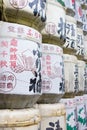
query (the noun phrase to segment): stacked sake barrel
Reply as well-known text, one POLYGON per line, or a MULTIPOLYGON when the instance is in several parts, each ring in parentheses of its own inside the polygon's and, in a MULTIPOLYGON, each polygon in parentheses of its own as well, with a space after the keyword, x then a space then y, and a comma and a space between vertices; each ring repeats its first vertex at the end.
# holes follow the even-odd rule
POLYGON ((18 108, 31 107, 33 103, 37 101, 37 100, 41 94, 41 54, 42 56, 41 47, 42 38, 40 33, 36 30, 30 27, 29 27, 22 25, 11 23, 1 21, 0 24, 0 31, 1 29, 0 38, 1 51, 0 60, 0 94, 1 92, 0 97, 1 101, 0 102, 0 108, 18 108), (21 32, 19 31, 20 29, 21 31, 21 32), (2 100, 3 98, 3 102, 2 100))
POLYGON ((11 1, 7 0, 3 0, 3 8, 4 12, 3 16, 6 21, 17 23, 26 25, 38 29, 36 30, 40 30, 44 27, 46 19, 46 1, 38 1, 32 0, 34 1, 24 0, 9 0, 11 1))
POLYGON ((42 36, 40 32, 41 28, 43 28, 45 24, 46 16, 45 11, 46 13, 46 1, 42 1, 16 0, 3 0, 3 20, 5 21, 0 21, 0 48, 1 46, 0 53, 0 110, 0 129, 6 130, 6 129, 10 130, 14 129, 15 130, 19 129, 22 130, 29 129, 33 130, 36 129, 36 130, 40 129, 40 125, 39 124, 41 120, 41 118, 40 113, 38 108, 33 108, 33 106, 41 95, 41 81, 42 77, 41 73, 42 59, 42 36))
POLYGON ((87 1, 85 0, 83 1, 81 0, 82 11, 83 15, 83 20, 82 18, 83 22, 83 31, 84 45, 84 60, 86 64, 85 69, 84 79, 85 77, 84 81, 85 79, 84 88, 84 95, 83 93, 84 101, 85 110, 86 120, 86 128, 87 126, 87 102, 86 104, 87 100, 87 44, 86 46, 87 42, 86 44, 87 38, 87 10, 86 12, 87 8, 87 1))
POLYGON ((42 50, 42 94, 38 100, 37 103, 36 108, 39 108, 42 119, 41 122, 41 130, 57 129, 66 130, 66 122, 65 118, 66 114, 64 104, 58 102, 61 99, 65 92, 64 83, 64 69, 63 52, 62 45, 64 44, 65 38, 65 9, 63 6, 63 2, 62 0, 60 4, 57 0, 48 0, 47 3, 47 8, 46 15, 47 17, 46 24, 43 30, 41 31, 42 35, 42 43, 43 41, 42 50))
MULTIPOLYGON (((66 12, 66 41, 64 45, 63 44, 64 56, 64 70, 65 78, 64 76, 65 82, 65 93, 63 97, 60 101, 60 102, 65 104, 66 110, 66 116, 67 130, 74 129, 82 130, 87 128, 86 121, 86 116, 84 104, 84 99, 83 101, 82 99, 81 106, 84 114, 82 115, 80 115, 79 114, 80 109, 79 104, 80 106, 80 101, 81 97, 83 99, 83 96, 84 92, 86 89, 85 82, 86 84, 86 79, 85 75, 86 73, 85 69, 86 65, 84 61, 84 48, 83 27, 82 14, 82 10, 80 1, 67 1, 65 0, 66 12), (83 121, 81 125, 81 120, 79 120, 79 118, 81 119, 84 120, 83 121), (82 119, 83 116, 84 119, 82 119), (77 100, 78 98, 78 102, 77 100), (80 116, 82 117, 80 118, 80 116)), ((81 112, 80 114, 82 114, 81 112)))

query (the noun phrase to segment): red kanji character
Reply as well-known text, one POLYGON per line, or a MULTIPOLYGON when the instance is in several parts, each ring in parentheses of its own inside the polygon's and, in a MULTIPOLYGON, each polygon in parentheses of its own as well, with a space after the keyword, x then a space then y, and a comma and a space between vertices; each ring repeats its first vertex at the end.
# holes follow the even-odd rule
POLYGON ((33 30, 29 29, 27 35, 32 36, 33 34, 32 35, 32 31, 33 30))
POLYGON ((0 88, 5 88, 6 84, 7 83, 0 83, 0 88))
POLYGON ((7 78, 7 80, 9 80, 14 81, 14 77, 11 75, 10 74, 7 78))
POLYGON ((17 55, 15 54, 11 54, 10 56, 10 60, 17 60, 17 55))
POLYGON ((8 89, 13 88, 13 85, 10 81, 8 84, 7 82, 7 87, 8 89))
POLYGON ((22 27, 18 27, 17 29, 18 33, 24 33, 24 29, 22 27))
POLYGON ((50 46, 50 51, 54 51, 54 47, 52 46, 50 46))
POLYGON ((49 65, 52 63, 50 61, 46 61, 46 64, 49 65))
POLYGON ((58 47, 56 48, 56 52, 59 52, 60 51, 58 47))
POLYGON ((0 55, 4 56, 3 57, 7 56, 8 53, 6 51, 2 51, 4 52, 0 53, 0 55))
POLYGON ((6 81, 6 75, 1 75, 0 78, 1 81, 6 81))
POLYGON ((17 46, 17 40, 16 39, 12 39, 11 42, 11 44, 9 45, 16 46, 17 46))
POLYGON ((78 9, 78 11, 80 16, 82 16, 82 10, 80 6, 78 9))
POLYGON ((51 75, 51 70, 48 70, 47 73, 48 76, 51 75))
POLYGON ((51 56, 49 55, 47 55, 46 58, 46 60, 51 60, 51 56))
POLYGON ((72 3, 75 3, 75 0, 72 0, 72 3))
POLYGON ((9 26, 8 28, 9 32, 15 32, 15 28, 13 26, 9 26))
POLYGON ((0 68, 5 67, 7 67, 7 61, 5 61, 1 60, 0 63, 0 68))
POLYGON ((44 49, 43 47, 44 50, 48 50, 48 46, 44 45, 44 49))
POLYGON ((13 53, 17 52, 17 48, 10 48, 10 52, 14 52, 13 53))
POLYGON ((35 37, 38 38, 38 33, 35 33, 35 37))
POLYGON ((10 67, 15 68, 16 66, 16 61, 10 61, 10 67))
POLYGON ((8 48, 8 42, 6 41, 1 41, 0 45, 1 43, 1 47, 5 47, 8 48))

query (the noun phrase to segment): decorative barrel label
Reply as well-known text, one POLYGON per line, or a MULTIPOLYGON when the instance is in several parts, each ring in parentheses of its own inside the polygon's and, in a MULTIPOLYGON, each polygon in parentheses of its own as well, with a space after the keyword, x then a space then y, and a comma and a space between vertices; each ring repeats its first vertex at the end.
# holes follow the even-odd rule
POLYGON ((27 95, 41 93, 41 60, 42 56, 41 49, 41 45, 32 41, 19 39, 11 38, 0 38, 0 73, 0 93, 24 94, 27 95))
POLYGON ((59 94, 64 93, 64 68, 63 64, 62 49, 60 47, 53 45, 45 44, 43 45, 43 49, 42 64, 42 76, 43 74, 42 79, 42 89, 43 93, 54 93, 58 94, 59 92, 59 94))
POLYGON ((75 18, 69 16, 65 16, 67 17, 66 24, 66 41, 64 45, 65 49, 66 48, 76 49, 76 38, 77 34, 76 27, 76 23, 75 18), (72 21, 69 20, 72 19, 72 21))
POLYGON ((13 38, 25 39, 29 39, 34 41, 37 42, 41 43, 42 41, 42 35, 36 30, 32 28, 27 26, 14 23, 4 22, 1 21, 0 24, 0 31, 1 29, 0 37, 13 37, 11 38, 15 37, 13 38))
POLYGON ((85 110, 84 97, 82 96, 76 96, 75 98, 76 102, 77 116, 78 126, 78 130, 81 130, 86 129, 86 114, 85 110))

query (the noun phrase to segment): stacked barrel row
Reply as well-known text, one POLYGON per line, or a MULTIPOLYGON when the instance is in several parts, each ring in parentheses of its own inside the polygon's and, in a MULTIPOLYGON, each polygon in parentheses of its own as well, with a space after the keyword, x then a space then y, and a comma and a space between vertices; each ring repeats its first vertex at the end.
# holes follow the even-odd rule
MULTIPOLYGON (((58 76, 58 70, 56 73, 56 68, 59 67, 61 76, 62 76, 62 72, 63 68, 62 63, 63 49, 58 46, 50 45, 50 46, 47 44, 42 46, 42 37, 41 30, 45 27, 46 15, 46 1, 38 0, 40 1, 34 0, 21 0, 23 1, 17 0, 10 0, 12 1, 6 0, 8 1, 2 0, 3 4, 1 4, 1 11, 2 15, 0 23, 0 27, 1 31, 0 36, 0 43, 1 47, 0 56, 0 94, 0 110, 0 130, 6 130, 6 129, 10 130, 15 129, 15 130, 20 129, 20 130, 25 129, 23 130, 32 129, 30 130, 39 129, 50 129, 50 127, 56 127, 59 129, 66 129, 65 110, 64 105, 60 103, 55 104, 54 106, 50 104, 44 104, 40 104, 36 106, 32 106, 38 102, 36 101, 41 102, 38 100, 40 96, 41 98, 42 92, 42 84, 45 85, 43 88, 49 90, 52 88, 50 92, 50 97, 52 92, 53 94, 52 103, 54 103, 57 99, 56 103, 59 99, 57 98, 61 98, 64 92, 64 89, 62 93, 62 88, 59 90, 60 82, 62 86, 62 78, 58 76), (56 83, 59 83, 58 88, 58 92, 56 92, 56 86, 57 87, 56 83), (52 78, 54 73, 54 79, 50 81, 49 76, 52 78), (52 74, 50 74, 50 70, 52 67, 52 74), (44 64, 45 65, 42 71, 42 65, 44 64), (50 51, 53 51, 52 55, 50 55, 50 51), (54 90, 52 85, 52 83, 55 87, 54 90), (57 82, 53 84, 54 81, 55 82, 56 81, 57 82), (45 48, 49 48, 49 50, 47 49, 45 48), (52 60, 54 60, 53 64, 52 60), (43 77, 42 73, 44 73, 43 77), (43 82, 42 78, 44 78, 43 82), (48 66, 47 64, 48 61, 48 66), (45 79, 46 76, 46 81, 45 79), (50 105, 50 110, 49 108, 50 105), (64 124, 63 126, 61 125, 64 124)), ((46 93, 47 98, 49 103, 49 97, 46 93)), ((43 99, 43 95, 42 98, 43 99)))
MULTIPOLYGON (((86 91, 87 85, 87 71, 86 62, 84 62, 84 60, 86 61, 86 37, 87 32, 86 27, 87 26, 86 23, 87 20, 86 15, 86 11, 87 5, 86 7, 87 2, 85 0, 83 1, 78 1, 80 0, 69 2, 66 0, 65 0, 65 4, 67 8, 67 18, 66 25, 67 29, 66 34, 67 32, 66 42, 67 43, 65 47, 71 48, 76 51, 72 51, 73 57, 69 56, 69 57, 65 55, 68 55, 66 54, 64 54, 65 60, 64 65, 65 63, 65 91, 66 89, 67 91, 70 87, 72 89, 66 93, 66 91, 64 97, 59 101, 65 104, 66 108, 66 116, 67 130, 86 130, 87 128, 87 110, 86 101, 87 103, 86 97, 87 95, 83 95, 85 94, 87 90, 86 91), (71 34, 73 36, 74 33, 74 42, 71 42, 73 44, 69 44, 70 42, 69 38, 70 38, 69 31, 69 26, 72 25, 73 22, 76 26, 76 31, 73 30, 71 34), (69 61, 70 58, 73 59, 74 57, 74 60, 69 61), (72 72, 72 68, 74 67, 74 69, 72 72), (76 36, 75 34, 74 32, 76 32, 76 36), (73 65, 75 66, 72 67, 72 66, 73 65), (69 62, 70 62, 70 64, 68 63, 69 62), (76 39, 76 43, 75 41, 76 39), (72 46, 69 46, 70 45, 72 46), (67 59, 69 60, 66 60, 67 59)), ((74 29, 75 27, 74 25, 74 29)), ((67 53, 67 51, 65 52, 67 53)))
POLYGON ((32 130, 36 130, 40 129, 41 116, 38 108, 33 108, 33 106, 41 95, 41 83, 42 77, 41 77, 42 55, 42 36, 40 32, 41 28, 43 28, 45 23, 45 20, 46 2, 39 1, 21 0, 4 0, 2 1, 0 0, 0 11, 1 15, 0 28, 1 29, 0 34, 0 87, 0 130, 28 130, 28 129, 32 130))
MULTIPOLYGON (((0 4, 1 19, 0 24, 0 44, 1 48, 0 53, 0 97, 0 108, 5 110, 0 110, 1 115, 0 120, 0 129, 2 130, 9 129, 7 130, 14 129, 16 130, 21 129, 33 129, 31 130, 38 129, 45 130, 55 129, 68 130, 73 127, 67 125, 67 129, 65 124, 69 121, 72 125, 72 120, 68 120, 69 113, 68 115, 69 110, 65 109, 64 100, 67 101, 69 97, 70 100, 76 99, 80 100, 80 96, 83 96, 84 92, 86 95, 87 86, 86 79, 87 81, 86 68, 86 56, 84 52, 84 43, 86 44, 86 40, 84 41, 83 35, 86 37, 86 28, 84 32, 83 21, 78 21, 77 14, 75 16, 75 9, 70 7, 77 4, 84 8, 84 4, 80 4, 82 1, 68 1, 68 4, 64 1, 60 0, 24 0, 2 0, 0 4), (71 9, 71 13, 68 12, 68 7, 72 8, 71 9), (71 6, 66 6, 66 5, 71 4, 71 6)), ((77 108, 78 104, 75 104, 77 118, 76 123, 74 120, 75 125, 74 129, 84 130, 82 126, 80 127, 78 111, 80 111, 77 108)), ((86 127, 85 122, 83 127, 86 127)), ((76 12, 78 13, 78 9, 76 12)))

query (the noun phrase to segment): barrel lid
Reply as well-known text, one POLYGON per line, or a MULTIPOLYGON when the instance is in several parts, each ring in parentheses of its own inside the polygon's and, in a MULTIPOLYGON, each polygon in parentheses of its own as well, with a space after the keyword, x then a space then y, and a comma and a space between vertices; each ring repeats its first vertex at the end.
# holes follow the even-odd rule
POLYGON ((0 37, 12 37, 16 38, 25 39, 31 40, 39 43, 42 43, 42 35, 39 33, 40 32, 35 29, 31 27, 19 24, 15 23, 6 22, 0 21, 0 37))
POLYGON ((64 60, 66 62, 70 62, 77 63, 77 57, 73 55, 65 54, 63 54, 64 60))
POLYGON ((63 55, 63 49, 60 47, 56 45, 43 43, 42 46, 42 50, 44 53, 48 53, 53 54, 63 55))
POLYGON ((20 127, 24 126, 28 126, 32 125, 37 124, 40 122, 40 114, 38 109, 35 109, 31 108, 29 109, 19 109, 15 110, 17 109, 13 110, 8 109, 4 110, 5 109, 0 110, 0 127, 12 127, 12 126, 16 127, 17 125, 18 127, 22 126, 20 127))
POLYGON ((50 116, 48 117, 53 116, 61 116, 66 114, 65 108, 64 104, 60 103, 56 104, 57 103, 53 104, 39 104, 38 107, 40 111, 41 116, 43 117, 47 117, 50 116))

